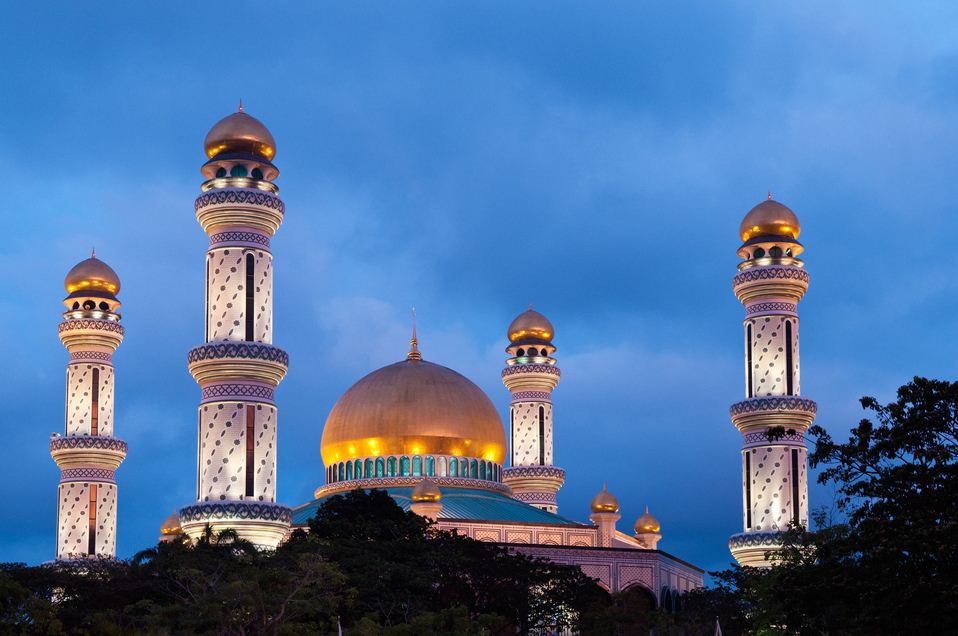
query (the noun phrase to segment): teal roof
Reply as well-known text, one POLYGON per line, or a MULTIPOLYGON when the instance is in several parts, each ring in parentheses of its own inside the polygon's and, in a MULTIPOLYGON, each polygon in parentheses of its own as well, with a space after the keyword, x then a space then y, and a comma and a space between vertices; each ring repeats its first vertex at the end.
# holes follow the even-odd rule
MULTIPOLYGON (((442 509, 439 515, 440 520, 448 519, 555 525, 570 525, 581 526, 585 524, 554 514, 520 501, 500 492, 489 490, 440 486, 442 509)), ((293 511, 292 526, 305 526, 316 513, 317 508, 328 498, 342 493, 332 493, 296 507, 293 511)), ((403 510, 409 510, 412 504, 411 497, 412 487, 389 487, 384 489, 403 510)))

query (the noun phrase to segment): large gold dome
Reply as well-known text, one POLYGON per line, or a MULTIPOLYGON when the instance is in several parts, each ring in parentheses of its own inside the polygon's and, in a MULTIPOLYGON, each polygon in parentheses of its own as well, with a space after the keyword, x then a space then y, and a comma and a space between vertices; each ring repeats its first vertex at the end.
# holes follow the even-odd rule
POLYGON ((322 459, 327 466, 339 461, 361 457, 397 455, 449 455, 481 458, 501 464, 505 459, 506 443, 504 430, 496 409, 482 390, 467 378, 448 368, 422 360, 411 359, 402 361, 379 369, 362 378, 342 395, 329 414, 323 432, 321 444, 322 459))
POLYGON ((229 152, 243 152, 256 154, 264 157, 268 160, 272 160, 276 151, 276 143, 270 131, 258 120, 242 111, 242 106, 239 111, 231 114, 217 122, 211 129, 205 138, 204 146, 207 156, 211 159, 222 153, 229 152))
POLYGON ((752 208, 746 215, 740 225, 740 235, 744 243, 755 236, 786 236, 794 239, 798 238, 801 228, 797 215, 788 207, 774 200, 771 197, 752 208))
POLYGON ((77 291, 101 291, 114 296, 120 291, 120 279, 114 270, 101 260, 97 259, 95 253, 91 258, 81 261, 72 268, 65 277, 64 284, 66 291, 71 294, 77 291))

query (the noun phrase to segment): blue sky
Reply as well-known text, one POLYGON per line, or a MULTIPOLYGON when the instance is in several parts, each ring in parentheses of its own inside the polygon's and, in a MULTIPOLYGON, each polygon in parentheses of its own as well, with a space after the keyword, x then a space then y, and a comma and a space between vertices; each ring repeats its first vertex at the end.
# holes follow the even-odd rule
MULTIPOLYGON (((769 189, 800 216, 812 288, 802 305, 802 393, 819 401, 819 422, 841 437, 861 416, 856 398, 867 393, 886 400, 914 374, 953 378, 958 299, 953 260, 958 158, 958 7, 950 3, 556 3, 234 3, 99 3, 76 10, 24 2, 8 8, 0 27, 0 168, 5 176, 2 216, 8 235, 0 252, 6 279, 0 305, 8 317, 1 388, 7 453, 0 472, 8 488, 0 525, 0 561, 40 562, 54 556, 56 469, 47 451, 49 433, 62 428, 65 353, 57 337, 63 275, 92 248, 120 274, 127 339, 114 359, 118 370, 117 434, 130 442, 130 454, 120 470, 119 553, 126 557, 154 542, 161 520, 194 493, 196 386, 186 370, 185 352, 202 339, 204 236, 193 216, 205 132, 240 99, 276 136, 287 219, 275 240, 275 343, 291 353, 291 370, 280 388, 279 499, 302 504, 322 480, 319 442, 325 417, 339 395, 361 376, 404 355, 412 305, 418 309, 421 346, 425 358, 454 368, 478 383, 505 414, 509 397, 499 380, 507 324, 531 302, 554 321, 563 379, 556 393, 556 461, 570 473, 559 498, 561 513, 582 519, 603 482, 620 498, 625 531, 648 503, 663 525, 661 548, 708 569, 728 564, 727 537, 740 529, 739 436, 728 421, 727 406, 742 397, 741 307, 731 293, 739 220, 769 189)), ((832 491, 814 485, 812 506, 832 506, 832 491)))

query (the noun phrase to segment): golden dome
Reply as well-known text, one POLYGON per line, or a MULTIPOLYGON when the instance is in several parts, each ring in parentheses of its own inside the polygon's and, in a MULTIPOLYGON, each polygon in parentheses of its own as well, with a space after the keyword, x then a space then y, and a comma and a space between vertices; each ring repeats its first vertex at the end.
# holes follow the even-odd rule
POLYGON ((657 534, 660 530, 660 524, 656 517, 650 514, 648 510, 648 506, 646 506, 645 513, 638 518, 634 527, 635 534, 648 534, 646 533, 657 534))
POLYGON ((361 379, 343 394, 331 410, 324 427, 321 444, 322 459, 327 466, 346 459, 384 455, 449 455, 481 458, 501 464, 505 456, 506 441, 503 426, 495 407, 481 389, 465 377, 448 368, 422 360, 408 359, 374 371, 361 379))
POLYGON ((772 199, 770 194, 768 199, 755 206, 747 213, 740 225, 740 235, 744 243, 755 236, 786 236, 796 240, 800 233, 800 222, 794 212, 786 206, 772 199))
POLYGON ((87 290, 105 292, 115 296, 120 291, 120 280, 117 274, 104 262, 96 258, 95 253, 90 258, 82 261, 75 265, 68 273, 64 282, 67 293, 71 294, 77 291, 83 291, 87 290))
POLYGON ((211 129, 205 138, 204 146, 207 156, 211 159, 224 152, 240 152, 251 153, 263 156, 268 160, 272 160, 276 151, 276 143, 269 130, 258 120, 242 111, 242 104, 239 111, 231 114, 217 122, 211 129))
POLYGON ((412 492, 411 498, 414 503, 434 503, 441 501, 441 492, 438 486, 431 479, 425 478, 416 485, 412 492))
POLYGON ((163 522, 160 529, 161 536, 167 536, 183 534, 179 517, 175 509, 172 514, 167 517, 163 522))
POLYGON ((507 335, 511 343, 530 341, 537 341, 551 343, 554 336, 554 329, 550 321, 542 314, 533 310, 531 306, 528 310, 522 313, 513 320, 508 329, 507 335))
POLYGON ((619 504, 615 496, 611 493, 607 491, 604 484, 603 489, 591 500, 591 509, 593 513, 615 513, 619 511, 619 504))

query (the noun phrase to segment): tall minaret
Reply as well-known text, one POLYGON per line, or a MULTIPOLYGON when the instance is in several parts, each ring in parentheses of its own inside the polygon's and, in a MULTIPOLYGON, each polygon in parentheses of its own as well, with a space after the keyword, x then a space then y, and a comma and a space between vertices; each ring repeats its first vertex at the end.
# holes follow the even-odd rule
POLYGON ((553 345, 554 329, 548 319, 531 308, 519 315, 511 324, 508 330, 509 345, 506 350, 510 355, 502 372, 502 381, 512 394, 509 429, 510 433, 511 466, 503 470, 503 481, 512 488, 515 498, 553 513, 557 512, 556 493, 564 483, 565 471, 553 465, 553 423, 551 394, 559 382, 560 372, 552 355, 556 349, 553 345))
POLYGON ((289 367, 287 353, 272 345, 272 257, 269 241, 282 222, 285 210, 273 180, 280 174, 271 161, 277 148, 272 136, 262 123, 242 111, 242 103, 238 111, 219 121, 207 135, 204 148, 209 159, 200 169, 206 179, 195 202, 196 218, 211 240, 205 258, 206 298, 205 342, 188 353, 189 370, 202 389, 197 424, 197 503, 181 508, 179 515, 183 531, 195 541, 209 524, 215 532, 230 528, 259 547, 274 548, 288 533, 291 516, 290 508, 276 503, 277 413, 273 393, 289 367))
POLYGON ((769 195, 769 199, 752 208, 741 223, 740 232, 743 243, 737 253, 743 259, 733 280, 733 291, 746 308, 744 324, 746 399, 730 407, 731 420, 742 434, 743 532, 732 536, 729 541, 730 551, 742 566, 768 566, 767 555, 780 545, 780 533, 793 525, 808 526, 807 463, 804 434, 816 415, 816 403, 800 396, 799 329, 797 305, 808 288, 809 277, 799 256, 804 248, 798 241, 800 222, 794 213, 769 195), (784 435, 770 440, 768 428, 783 427, 784 435))
POLYGON ((98 557, 114 558, 116 553, 117 495, 115 472, 127 454, 127 443, 113 436, 115 387, 112 355, 122 341, 124 332, 118 312, 120 281, 115 272, 94 255, 71 268, 64 282, 68 295, 63 302, 67 309, 59 326, 59 337, 70 354, 66 378, 65 430, 63 435, 53 434, 50 443, 50 452, 61 472, 58 493, 56 559, 63 560, 98 557))

